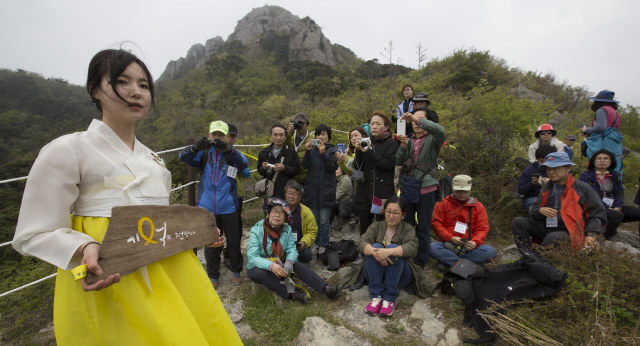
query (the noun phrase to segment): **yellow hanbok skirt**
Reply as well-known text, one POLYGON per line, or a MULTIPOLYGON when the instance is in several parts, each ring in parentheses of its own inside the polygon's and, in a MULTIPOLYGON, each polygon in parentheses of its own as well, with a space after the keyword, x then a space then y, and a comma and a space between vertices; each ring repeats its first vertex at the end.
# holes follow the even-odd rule
MULTIPOLYGON (((57 345, 243 345, 237 332, 197 257, 189 250, 164 259, 147 266, 153 294, 148 289, 139 270, 122 278, 120 282, 100 291, 84 292, 79 281, 74 281, 69 271, 58 269, 54 305, 54 326, 57 345)), ((73 229, 87 234, 99 242, 103 240, 110 218, 72 216, 73 229)))

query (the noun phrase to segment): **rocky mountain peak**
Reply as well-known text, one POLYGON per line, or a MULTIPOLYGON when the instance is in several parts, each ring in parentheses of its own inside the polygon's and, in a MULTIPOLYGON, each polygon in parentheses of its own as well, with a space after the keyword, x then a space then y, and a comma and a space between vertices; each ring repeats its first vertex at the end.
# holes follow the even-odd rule
POLYGON ((291 26, 295 23, 300 21, 299 17, 292 14, 288 11, 278 6, 266 6, 254 9, 239 21, 233 33, 228 36, 228 41, 234 40, 238 40, 248 45, 263 34, 270 31, 279 32, 284 32, 289 33, 291 26))
POLYGON ((336 67, 336 60, 333 53, 331 42, 323 35, 320 27, 308 17, 294 23, 290 29, 289 52, 289 61, 311 60, 320 62, 332 66, 336 67))

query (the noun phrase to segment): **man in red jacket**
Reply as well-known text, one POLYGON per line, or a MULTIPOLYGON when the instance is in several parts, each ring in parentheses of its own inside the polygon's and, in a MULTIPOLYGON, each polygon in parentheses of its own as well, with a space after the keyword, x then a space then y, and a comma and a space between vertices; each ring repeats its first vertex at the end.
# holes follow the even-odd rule
POLYGON ((488 217, 484 206, 474 198, 470 197, 470 193, 472 185, 472 178, 466 175, 457 175, 452 180, 453 194, 444 198, 442 202, 437 203, 434 209, 432 221, 432 228, 438 237, 438 242, 430 243, 430 255, 437 260, 439 269, 443 270, 457 262, 461 257, 479 264, 484 263, 497 256, 497 252, 492 246, 484 245, 489 229, 488 217))

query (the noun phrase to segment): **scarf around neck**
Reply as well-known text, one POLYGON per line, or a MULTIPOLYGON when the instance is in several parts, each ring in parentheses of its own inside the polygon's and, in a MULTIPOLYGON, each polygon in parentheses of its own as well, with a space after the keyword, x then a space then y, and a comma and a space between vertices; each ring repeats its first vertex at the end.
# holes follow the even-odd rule
MULTIPOLYGON (((272 254, 276 257, 280 259, 283 264, 286 259, 286 254, 284 250, 280 241, 280 237, 284 229, 284 225, 282 225, 278 228, 274 228, 269 222, 268 217, 263 223, 265 234, 268 235, 272 242, 271 246, 272 254)), ((266 253, 266 247, 265 249, 265 255, 266 253)))

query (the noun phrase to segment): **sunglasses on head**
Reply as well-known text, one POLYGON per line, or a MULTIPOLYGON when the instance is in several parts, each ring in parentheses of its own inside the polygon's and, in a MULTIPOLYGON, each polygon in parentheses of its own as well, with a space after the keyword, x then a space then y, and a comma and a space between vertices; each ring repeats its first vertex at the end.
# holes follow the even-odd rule
POLYGON ((541 130, 540 135, 551 135, 554 133, 551 131, 542 131, 541 130))

